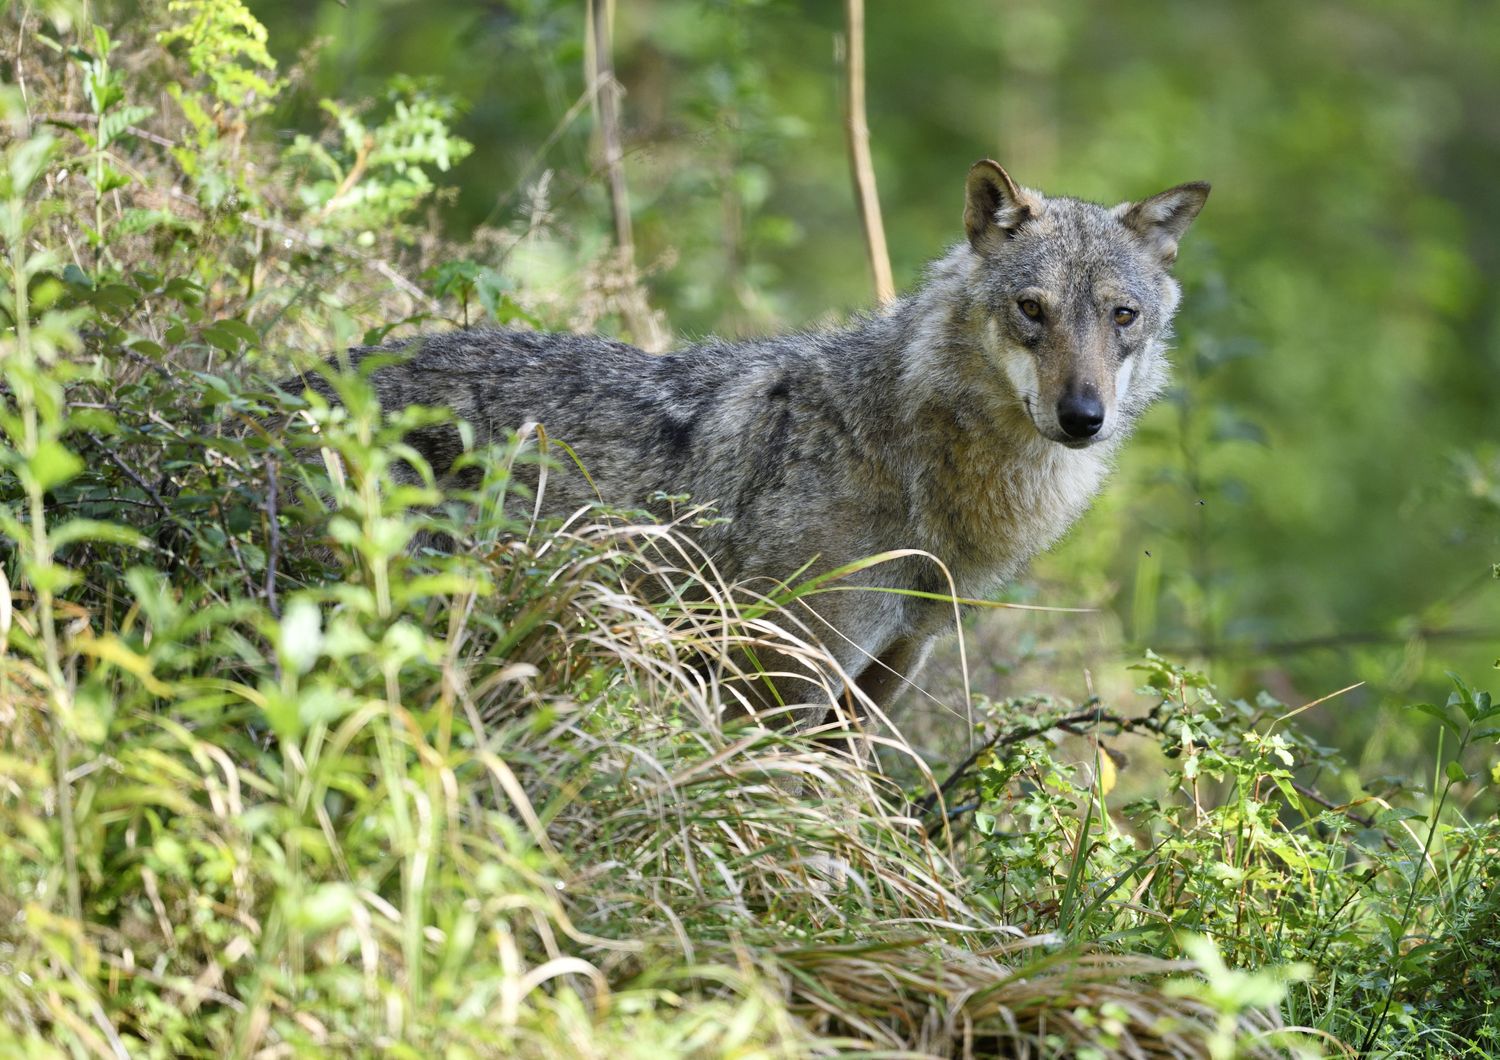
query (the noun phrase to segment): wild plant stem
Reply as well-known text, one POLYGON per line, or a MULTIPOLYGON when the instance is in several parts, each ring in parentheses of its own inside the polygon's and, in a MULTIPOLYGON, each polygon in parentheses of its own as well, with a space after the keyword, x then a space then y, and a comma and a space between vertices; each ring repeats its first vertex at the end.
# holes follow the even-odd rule
MULTIPOLYGON (((74 920, 82 919, 81 888, 78 872, 77 835, 69 775, 71 758, 68 736, 62 720, 66 707, 66 693, 55 626, 54 603, 50 586, 35 584, 37 619, 42 637, 44 660, 50 695, 49 727, 53 746, 57 807, 62 833, 67 911, 74 920)), ((7 238, 10 247, 17 349, 22 363, 34 368, 29 322, 28 284, 21 203, 10 204, 7 238)), ((46 527, 45 500, 42 488, 33 475, 27 478, 33 569, 39 571, 51 567, 52 553, 46 527)), ((34 457, 40 447, 40 428, 33 394, 17 393, 22 412, 24 456, 34 457)))
POLYGON ((880 208, 874 168, 871 154, 865 95, 864 0, 846 0, 847 65, 845 122, 851 172, 878 304, 885 304, 895 298, 893 277, 880 208))
MULTIPOLYGON (((1440 820, 1441 814, 1453 786, 1452 780, 1448 780, 1444 785, 1442 792, 1429 820, 1429 829, 1423 844, 1420 856, 1415 861, 1411 882, 1401 919, 1401 933, 1403 937, 1411 922, 1419 887, 1440 820)), ((1389 984, 1380 1013, 1372 1024, 1360 1046, 1359 1055, 1366 1055, 1382 1029, 1393 1000, 1399 972, 1392 966, 1389 984)), ((1461 756, 1469 740, 1467 730, 1460 742, 1457 754, 1461 756)), ((1439 737, 1439 762, 1441 762, 1442 733, 1439 737)), ((1399 937, 1394 944, 1399 947, 1399 937)))

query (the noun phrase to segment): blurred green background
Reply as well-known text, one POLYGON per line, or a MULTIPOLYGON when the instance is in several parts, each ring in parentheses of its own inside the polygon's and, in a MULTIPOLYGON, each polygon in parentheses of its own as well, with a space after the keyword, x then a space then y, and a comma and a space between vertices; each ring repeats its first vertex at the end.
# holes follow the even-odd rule
MULTIPOLYGON (((1500 644, 1500 307, 1492 296, 1500 270, 1500 5, 1476 0, 1223 4, 1126 0, 926 0, 922 4, 872 0, 868 14, 869 117, 880 193, 899 286, 958 237, 964 170, 978 156, 999 158, 1023 184, 1114 203, 1189 179, 1211 179, 1216 189, 1177 266, 1187 292, 1175 357, 1178 389, 1151 414, 1097 508, 1013 595, 1017 600, 1101 608, 1085 619, 1006 617, 981 623, 970 651, 977 684, 1001 695, 1039 687, 1082 696, 1086 678, 1105 690, 1130 687, 1125 664, 1147 646, 1203 661, 1216 679, 1244 693, 1265 686, 1293 706, 1362 679, 1367 686, 1310 715, 1312 727, 1352 751, 1366 771, 1403 760, 1432 736, 1393 705, 1446 695, 1445 669, 1485 686, 1500 644)), ((843 5, 762 0, 619 0, 614 34, 638 254, 652 298, 678 336, 742 335, 829 322, 870 305, 871 287, 848 176, 841 111, 843 5)), ((322 128, 319 96, 378 97, 392 74, 426 77, 468 106, 456 130, 477 147, 451 172, 434 223, 453 235, 534 222, 543 199, 548 228, 586 253, 604 254, 610 231, 597 140, 585 95, 584 0, 283 0, 251 1, 285 70, 319 50, 276 118, 287 127, 322 128)))

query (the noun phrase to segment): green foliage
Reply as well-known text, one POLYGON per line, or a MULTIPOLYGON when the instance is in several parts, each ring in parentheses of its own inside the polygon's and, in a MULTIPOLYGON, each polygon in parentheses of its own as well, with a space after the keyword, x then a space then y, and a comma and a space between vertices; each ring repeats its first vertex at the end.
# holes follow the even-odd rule
POLYGON ((175 24, 157 35, 158 42, 165 46, 183 42, 188 66, 194 76, 208 78, 213 97, 219 104, 235 108, 247 114, 260 113, 269 107, 283 86, 273 78, 277 63, 266 49, 267 35, 265 28, 239 0, 172 0, 167 6, 168 13, 179 17, 175 24))
POLYGON ((454 323, 466 328, 479 321, 477 313, 471 320, 471 303, 477 300, 478 306, 495 326, 505 326, 519 321, 534 327, 540 327, 540 321, 520 305, 509 292, 514 288, 502 273, 491 267, 467 260, 460 259, 442 262, 422 274, 436 297, 457 299, 461 315, 454 323))
POLYGON ((473 146, 451 134, 448 127, 456 112, 451 100, 435 96, 408 79, 395 78, 388 93, 390 118, 371 129, 352 107, 334 100, 323 100, 322 107, 334 118, 341 141, 329 148, 305 136, 297 137, 289 157, 306 163, 311 179, 298 189, 304 206, 315 212, 331 236, 339 230, 352 231, 366 246, 374 241, 374 230, 396 224, 433 191, 434 185, 423 166, 443 171, 469 154, 473 146))
MULTIPOLYGON (((1196 960, 1209 976, 1201 988, 1178 986, 1232 1017, 1232 1003, 1273 995, 1294 1024, 1317 1028, 1379 1056, 1417 1043, 1483 1055, 1500 1007, 1494 972, 1494 905, 1486 883, 1496 870, 1500 832, 1493 819, 1471 820, 1454 802, 1470 806, 1490 799, 1493 777, 1463 763, 1494 760, 1500 707, 1460 682, 1447 705, 1412 708, 1440 719, 1445 735, 1432 788, 1385 799, 1360 793, 1345 802, 1328 799, 1299 777, 1344 773, 1337 756, 1295 731, 1287 708, 1264 694, 1254 703, 1222 700, 1202 676, 1151 655, 1141 667, 1155 703, 1145 714, 1122 718, 1101 708, 998 706, 988 748, 948 798, 972 795, 978 883, 1003 919, 1033 931, 1059 930, 1071 939, 1196 960), (1109 806, 1116 751, 1094 742, 1082 763, 1036 739, 1036 734, 1097 729, 1154 740, 1155 747, 1131 751, 1165 773, 1164 793, 1109 806), (1288 989, 1274 975, 1288 975, 1300 985, 1288 989)), ((1217 1039, 1214 1055, 1230 1055, 1230 1039, 1217 1039)))
MULTIPOLYGON (((1450 698, 1391 715, 1387 727, 1432 739, 1431 782, 1367 783, 1298 724, 1314 712, 1225 692, 1193 668, 1146 655, 1145 699, 984 701, 983 753, 934 777, 910 748, 889 764, 911 790, 783 733, 721 719, 726 690, 700 660, 777 636, 765 613, 647 605, 634 586, 672 548, 669 535, 600 511, 568 528, 534 526, 516 462, 542 459, 532 438, 470 455, 478 481, 445 493, 401 439, 444 420, 430 409, 383 417, 364 378, 338 374, 339 405, 265 386, 340 345, 438 321, 592 326, 617 320, 621 279, 599 263, 600 203, 576 230, 554 227, 552 177, 532 172, 523 223, 456 244, 417 215, 442 199, 438 177, 467 153, 459 109, 434 86, 398 79, 378 107, 341 97, 318 108, 333 124, 289 138, 268 107, 309 92, 294 73, 280 83, 262 25, 235 1, 147 5, 140 24, 104 29, 57 2, 6 24, 28 41, 0 111, 0 916, 0 1053, 36 1056, 337 1054, 561 1056, 956 1054, 1264 1056, 1333 1054, 1490 1056, 1500 1047, 1500 828, 1493 819, 1500 706, 1459 680, 1450 698)), ((644 246, 671 241, 700 266, 714 242, 715 268, 661 282, 686 320, 708 319, 710 288, 732 292, 729 319, 769 320, 801 298, 788 257, 761 269, 799 238, 778 200, 784 148, 807 134, 773 102, 785 57, 759 43, 788 7, 736 1, 702 15, 666 3, 660 45, 696 78, 683 106, 703 136, 732 114, 738 141, 640 207, 644 246), (709 190, 713 224, 673 200, 709 190)), ((573 4, 515 4, 509 46, 538 58, 539 96, 562 98, 578 50, 573 4)), ((1252 443, 1242 423, 1194 402, 1207 370, 1183 396, 1184 472, 1252 443)), ((1069 6, 1023 16, 1037 47, 1006 52, 1018 67, 1061 70, 1082 20, 1069 6)), ((1478 518, 1492 516, 1492 452, 1457 460, 1478 518)))

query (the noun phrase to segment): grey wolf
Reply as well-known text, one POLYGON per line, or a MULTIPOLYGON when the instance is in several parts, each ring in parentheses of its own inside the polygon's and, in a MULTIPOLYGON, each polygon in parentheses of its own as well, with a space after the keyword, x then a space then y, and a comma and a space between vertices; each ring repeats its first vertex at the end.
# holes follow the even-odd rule
MULTIPOLYGON (((903 591, 976 599, 991 594, 1070 527, 1098 492, 1125 437, 1168 380, 1166 349, 1181 290, 1170 274, 1180 239, 1207 199, 1209 184, 1189 183, 1112 208, 1022 188, 994 161, 981 160, 967 174, 964 214, 966 238, 929 267, 924 283, 894 303, 841 329, 735 342, 709 341, 659 356, 607 338, 500 330, 457 331, 350 353, 354 362, 375 353, 408 355, 372 372, 382 406, 444 405, 472 425, 476 442, 498 441, 530 422, 571 446, 589 474, 554 474, 546 486, 543 511, 563 516, 595 500, 662 514, 662 495, 688 494, 724 517, 692 532, 723 578, 765 585, 814 576, 890 550, 920 551, 851 574, 842 585, 895 592, 830 592, 808 601, 811 623, 867 708, 883 709, 922 665, 935 638, 955 625, 954 605, 903 591)), ((458 431, 428 428, 410 441, 439 475, 460 455, 458 431)), ((779 701, 796 705, 809 699, 807 680, 761 658, 779 701)), ((827 693, 802 719, 821 723, 832 708, 827 693)), ((332 397, 327 379, 307 376, 311 388, 332 397)))

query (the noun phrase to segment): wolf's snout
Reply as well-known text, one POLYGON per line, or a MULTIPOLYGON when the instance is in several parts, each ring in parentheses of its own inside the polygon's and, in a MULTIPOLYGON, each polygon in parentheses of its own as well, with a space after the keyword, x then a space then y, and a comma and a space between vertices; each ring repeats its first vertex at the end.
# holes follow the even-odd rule
POLYGON ((1105 409, 1099 397, 1090 390, 1081 389, 1068 391, 1060 400, 1057 407, 1058 424, 1071 439, 1084 439, 1092 437, 1098 433, 1104 423, 1105 409))

